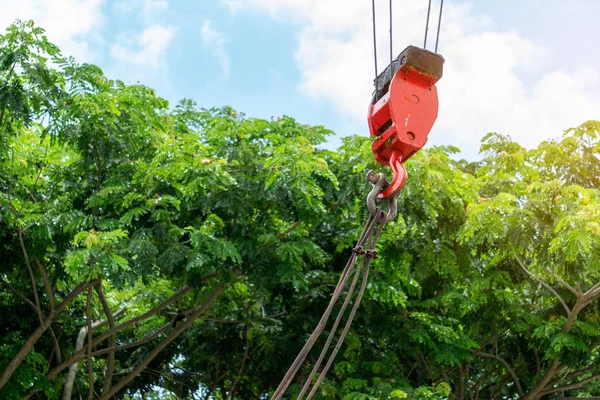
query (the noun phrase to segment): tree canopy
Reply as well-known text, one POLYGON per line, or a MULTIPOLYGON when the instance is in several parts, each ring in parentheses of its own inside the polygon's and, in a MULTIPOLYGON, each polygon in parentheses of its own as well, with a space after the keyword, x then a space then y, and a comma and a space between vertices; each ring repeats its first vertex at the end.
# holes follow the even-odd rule
MULTIPOLYGON (((365 198, 371 186, 363 179, 368 169, 384 170, 374 162, 367 136, 348 136, 336 152, 322 147, 332 132, 320 126, 308 126, 286 116, 267 120, 250 118, 228 107, 205 109, 187 98, 172 106, 148 87, 109 79, 98 67, 65 58, 34 23, 18 21, 0 36, 0 260, 0 397, 8 399, 59 398, 268 399, 319 320, 367 217, 365 198)), ((385 226, 363 300, 340 353, 315 398, 324 399, 546 399, 600 395, 600 121, 591 120, 565 131, 563 137, 527 150, 505 134, 490 133, 482 139, 480 162, 457 160, 458 148, 429 146, 406 163, 409 179, 398 201, 398 218, 385 226)), ((311 352, 287 394, 295 398, 319 355, 311 352)))

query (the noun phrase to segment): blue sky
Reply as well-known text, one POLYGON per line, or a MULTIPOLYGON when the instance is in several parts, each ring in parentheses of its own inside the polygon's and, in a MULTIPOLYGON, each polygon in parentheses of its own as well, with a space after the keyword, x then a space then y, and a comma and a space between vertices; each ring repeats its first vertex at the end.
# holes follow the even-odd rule
MULTIPOLYGON (((34 20, 47 29, 49 38, 80 60, 98 64, 112 78, 147 84, 173 103, 184 97, 192 98, 205 107, 230 105, 252 117, 266 118, 287 114, 305 123, 324 125, 337 133, 327 147, 336 148, 342 135, 368 134, 365 120, 373 73, 370 0, 54 0, 0 0, 0 27, 5 27, 17 18, 34 20)), ((600 12, 600 2, 592 0, 540 0, 468 1, 446 0, 439 51, 446 57, 445 75, 438 85, 440 96, 440 116, 430 135, 430 144, 453 144, 463 149, 465 158, 476 158, 480 138, 491 130, 509 134, 528 147, 534 146, 542 140, 559 136, 563 130, 589 119, 600 119, 600 53, 594 43, 600 35, 600 28, 596 20, 600 12)), ((421 44, 427 0, 394 0, 394 53, 400 52, 407 44, 421 44)), ((380 67, 385 66, 387 43, 387 1, 377 0, 380 67)), ((434 17, 440 4, 434 0, 434 17)))

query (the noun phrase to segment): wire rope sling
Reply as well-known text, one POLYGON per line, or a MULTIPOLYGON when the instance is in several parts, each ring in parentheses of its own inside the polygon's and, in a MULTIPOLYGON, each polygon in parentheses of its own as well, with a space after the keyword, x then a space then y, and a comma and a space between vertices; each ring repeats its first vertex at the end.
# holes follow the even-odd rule
POLYGON ((272 396, 272 400, 280 400, 296 376, 310 351, 325 329, 334 307, 340 298, 352 276, 348 289, 319 356, 310 373, 305 380, 296 400, 311 399, 316 393, 341 347, 363 296, 368 278, 370 262, 377 257, 375 245, 386 223, 395 219, 397 212, 397 198, 407 179, 407 174, 404 163, 425 145, 438 113, 438 101, 436 83, 442 76, 444 59, 437 53, 443 5, 441 0, 434 53, 426 50, 431 6, 431 0, 428 5, 423 48, 408 46, 394 60, 392 46, 392 0, 389 0, 390 63, 380 75, 377 71, 377 56, 375 0, 372 1, 375 89, 368 108, 368 124, 371 136, 375 137, 372 144, 373 153, 378 162, 391 168, 393 175, 391 182, 387 181, 385 174, 369 171, 366 178, 373 186, 366 199, 369 217, 335 288, 330 301, 317 326, 290 367, 272 396), (354 296, 361 273, 360 285, 347 319, 334 347, 319 374, 319 370, 325 358, 348 306, 354 296), (377 205, 377 199, 388 201, 387 212, 377 205))

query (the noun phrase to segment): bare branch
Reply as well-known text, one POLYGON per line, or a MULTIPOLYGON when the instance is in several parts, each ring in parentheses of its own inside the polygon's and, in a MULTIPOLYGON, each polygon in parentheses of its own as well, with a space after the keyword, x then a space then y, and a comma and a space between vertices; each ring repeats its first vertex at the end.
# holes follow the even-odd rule
MULTIPOLYGON (((175 294, 155 308, 137 317, 131 319, 116 326, 112 329, 110 329, 100 335, 92 341, 92 346, 96 346, 114 333, 117 333, 130 326, 140 322, 153 316, 173 302, 175 301, 192 290, 190 287, 186 287, 175 294)), ((74 363, 80 361, 85 353, 85 349, 80 349, 79 351, 75 351, 71 357, 55 367, 46 375, 46 379, 50 380, 57 376, 60 372, 74 363)), ((107 321, 103 320, 101 325, 105 325, 107 321)))
POLYGON ((35 304, 25 296, 22 294, 15 288, 3 279, 0 276, 0 283, 4 286, 18 298, 23 302, 29 306, 34 312, 37 312, 38 310, 35 304))
POLYGON ((87 330, 88 339, 87 342, 87 350, 88 372, 89 386, 88 399, 93 400, 94 388, 93 364, 92 355, 92 330, 91 311, 92 289, 91 285, 88 289, 88 292, 86 304, 87 330))
POLYGON ((597 374, 582 380, 578 382, 568 385, 557 387, 550 389, 542 391, 538 394, 541 396, 553 393, 570 390, 579 388, 585 384, 600 379, 600 374, 597 374))
POLYGON ((516 385, 518 391, 520 395, 523 395, 523 390, 521 386, 517 375, 513 367, 511 367, 509 363, 502 357, 497 355, 484 352, 472 349, 465 349, 473 353, 474 357, 479 355, 485 357, 492 358, 497 360, 504 364, 507 370, 510 374, 512 378, 516 385))
POLYGON ((292 225, 292 226, 282 233, 277 236, 277 239, 280 240, 287 236, 292 232, 302 225, 303 221, 297 221, 297 222, 292 225))
MULTIPOLYGON (((94 347, 103 341, 111 335, 137 323, 147 319, 153 316, 164 309, 170 304, 192 291, 192 287, 187 287, 182 289, 178 292, 154 308, 139 316, 131 319, 116 326, 112 329, 108 330, 92 341, 94 347)), ((220 275, 215 273, 202 278, 202 283, 208 282, 216 278, 220 275)))
POLYGON ((546 268, 547 271, 554 276, 554 278, 572 293, 576 296, 578 297, 582 294, 579 292, 565 281, 557 274, 549 268, 546 268))
MULTIPOLYGON (((86 321, 86 325, 80 329, 75 345, 75 353, 81 351, 81 355, 69 366, 69 370, 63 387, 63 400, 70 400, 72 395, 72 391, 77 372, 79 366, 79 362, 85 358, 86 349, 84 349, 85 340, 89 332, 88 326, 86 321)), ((92 331, 101 327, 107 324, 107 320, 99 320, 92 323, 91 327, 92 331)), ((126 309, 122 308, 113 315, 115 316, 119 315, 126 309)), ((92 352, 91 355, 95 357, 97 352, 92 352)), ((32 396, 35 392, 30 393, 32 396)))
MULTIPOLYGON (((108 391, 112 385, 112 380, 114 372, 115 364, 115 351, 108 352, 108 357, 104 379, 104 383, 102 393, 108 391)), ((109 325, 109 329, 114 329, 115 325, 115 321, 103 291, 101 281, 96 287, 96 291, 103 307, 104 312, 109 325)), ((116 347, 116 333, 112 333, 109 340, 109 347, 116 347)), ((89 340, 91 341, 91 337, 89 340)))
POLYGON ((423 354, 419 354, 420 358, 428 373, 429 378, 431 383, 433 384, 434 380, 434 378, 431 370, 423 354))
POLYGON ((59 343, 55 333, 52 327, 53 326, 48 326, 48 331, 51 337, 53 343, 56 360, 57 364, 62 362, 62 351, 59 343))
POLYGON ((595 294, 596 293, 600 292, 600 282, 599 282, 596 284, 585 293, 586 296, 595 294))
POLYGON ((93 356, 97 356, 105 354, 110 352, 123 350, 131 348, 140 346, 151 341, 155 338, 161 333, 165 331, 172 326, 170 322, 157 329, 151 334, 143 339, 123 345, 118 346, 111 348, 109 348, 98 350, 92 353, 93 356))
POLYGON ((0 389, 4 387, 12 375, 37 341, 48 328, 56 318, 72 300, 80 294, 90 286, 95 284, 98 280, 93 280, 93 281, 82 283, 70 292, 68 296, 59 304, 57 306, 30 336, 5 369, 0 379, 0 389))
POLYGON ((571 314, 571 310, 566 303, 562 297, 547 283, 535 276, 521 261, 517 255, 515 255, 515 259, 518 264, 529 277, 533 279, 539 283, 552 293, 559 301, 567 313, 567 314, 571 314))
POLYGON ((249 325, 250 313, 254 298, 256 294, 256 289, 255 289, 250 300, 246 309, 245 326, 245 330, 244 334, 245 338, 245 348, 241 364, 236 377, 232 385, 228 395, 227 400, 233 399, 236 387, 243 374, 244 369, 249 355, 250 342, 249 341, 249 325))
MULTIPOLYGON (((571 381, 577 377, 593 371, 597 367, 594 365, 580 370, 578 370, 571 372, 567 371, 562 377, 557 377, 551 380, 548 384, 549 386, 553 386, 557 385, 560 381, 566 382, 571 381)), ((557 372, 557 374, 562 372, 567 367, 565 366, 560 368, 557 372)))
MULTIPOLYGON (((18 298, 28 306, 35 312, 37 312, 37 308, 36 308, 35 304, 22 294, 15 288, 3 279, 0 276, 0 283, 4 286, 18 298)), ((51 326, 48 329, 53 342, 54 350, 56 355, 57 363, 62 363, 62 354, 59 343, 53 330, 51 326)))
POLYGON ((583 295, 584 299, 583 303, 582 308, 585 307, 595 300, 600 296, 600 282, 599 282, 591 288, 583 295))
POLYGON ((223 289, 223 285, 220 285, 203 305, 188 318, 180 323, 176 328, 151 351, 133 371, 100 397, 100 400, 107 400, 113 397, 118 392, 126 386, 141 373, 144 369, 164 348, 181 334, 188 327, 193 324, 196 319, 201 316, 221 293, 223 289))
POLYGON ((51 310, 55 308, 55 299, 54 292, 51 287, 49 279, 46 270, 41 262, 38 257, 34 257, 34 262, 35 262, 42 277, 44 285, 47 295, 51 310))
MULTIPOLYGON (((153 316, 166 307, 191 291, 192 287, 186 287, 181 290, 151 310, 137 317, 131 319, 116 326, 112 329, 110 329, 100 335, 92 341, 92 346, 96 346, 109 337, 112 333, 117 333, 126 328, 149 318, 153 316)), ((66 368, 82 360, 86 350, 85 349, 81 349, 73 353, 70 358, 56 366, 46 374, 46 379, 51 380, 54 378, 66 368)), ((216 272, 201 279, 203 283, 213 280, 219 276, 216 272)), ((25 398, 29 398, 39 391, 34 385, 29 391, 25 398)), ((124 311, 124 308, 114 313, 115 318, 124 311)), ((98 328, 106 324, 107 320, 103 320, 98 328)))
POLYGON ((19 227, 18 231, 18 235, 19 241, 30 278, 37 312, 40 323, 42 326, 44 323, 44 317, 41 308, 38 295, 37 288, 37 284, 30 261, 29 255, 24 244, 23 233, 19 227))

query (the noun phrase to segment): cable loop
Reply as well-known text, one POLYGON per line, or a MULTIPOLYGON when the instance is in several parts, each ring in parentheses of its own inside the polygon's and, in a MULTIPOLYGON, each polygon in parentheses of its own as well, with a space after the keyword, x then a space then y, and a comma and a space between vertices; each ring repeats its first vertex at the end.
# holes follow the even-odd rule
POLYGON ((377 250, 367 250, 364 252, 367 257, 371 257, 372 259, 376 259, 378 258, 378 254, 377 250))
POLYGON ((353 248, 353 252, 357 254, 358 255, 362 255, 366 254, 366 252, 362 246, 355 246, 357 247, 353 248))

